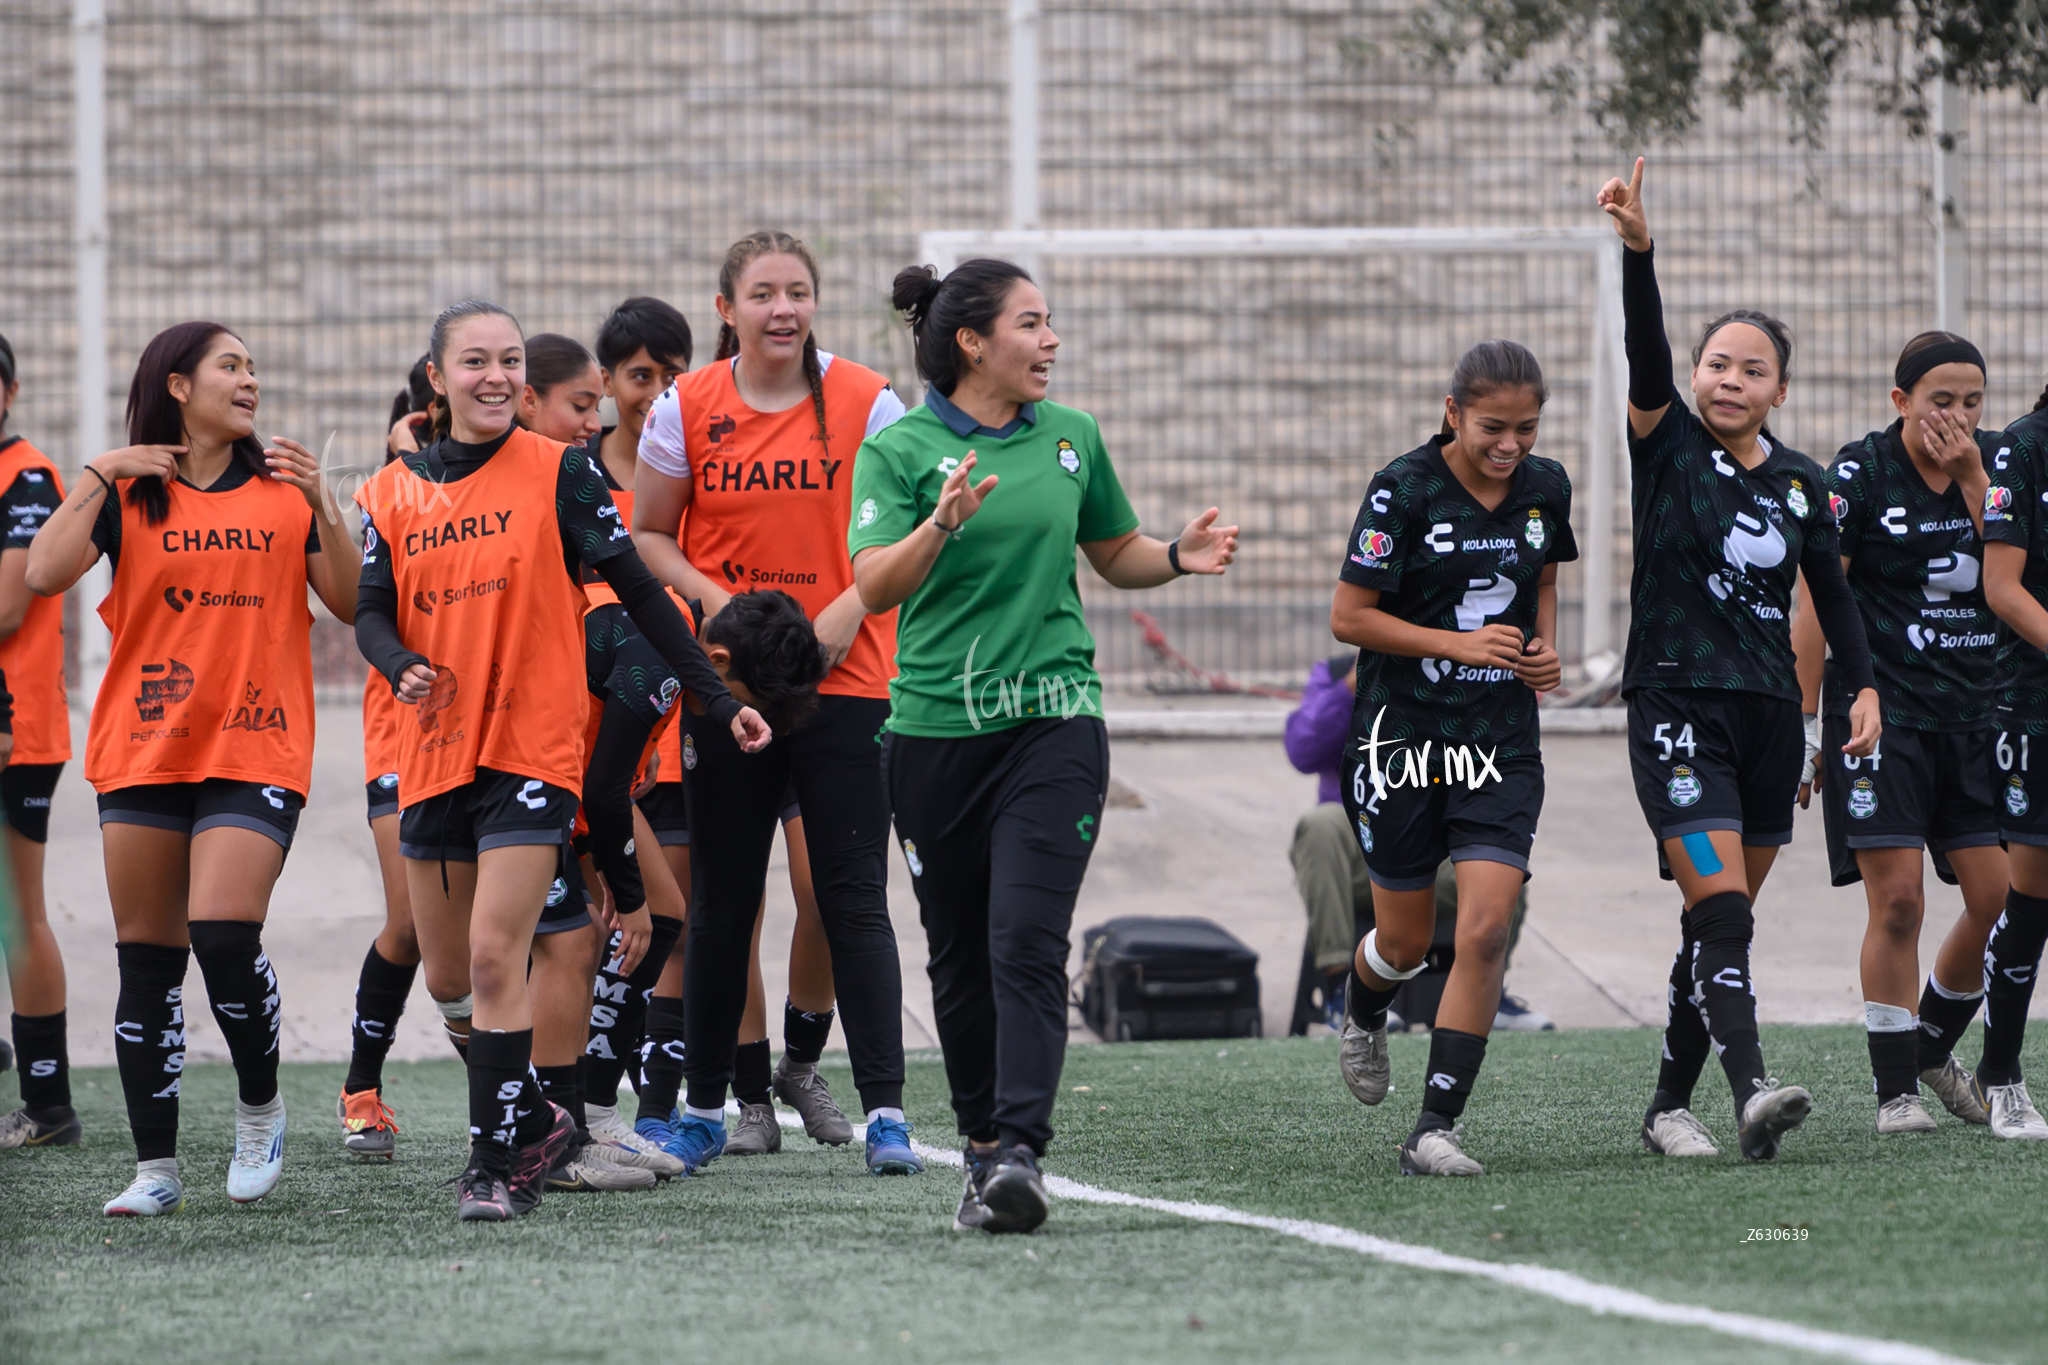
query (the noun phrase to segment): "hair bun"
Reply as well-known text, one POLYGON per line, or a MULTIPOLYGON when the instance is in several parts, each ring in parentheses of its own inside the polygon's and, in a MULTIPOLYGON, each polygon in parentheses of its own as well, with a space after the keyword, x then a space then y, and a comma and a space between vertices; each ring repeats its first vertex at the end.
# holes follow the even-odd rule
POLYGON ((896 310, 905 316, 914 331, 919 328, 942 287, 942 283, 934 267, 927 265, 905 267, 895 277, 892 292, 892 303, 896 310))

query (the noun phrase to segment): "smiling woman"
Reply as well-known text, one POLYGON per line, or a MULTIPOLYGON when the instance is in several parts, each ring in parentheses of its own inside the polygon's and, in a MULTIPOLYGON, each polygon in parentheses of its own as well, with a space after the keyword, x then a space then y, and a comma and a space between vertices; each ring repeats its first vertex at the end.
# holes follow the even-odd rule
POLYGON ((442 402, 438 434, 425 448, 389 463, 356 494, 365 519, 357 642, 401 702, 416 706, 415 727, 400 719, 399 787, 406 795, 398 829, 413 917, 431 990, 452 1019, 468 1014, 472 1157, 457 1186, 459 1218, 501 1222, 538 1205, 544 1180, 575 1134, 574 1119, 542 1097, 529 1074, 534 1040, 527 965, 582 784, 580 741, 587 715, 581 571, 587 565, 610 584, 635 624, 737 746, 760 748, 770 737, 758 714, 733 700, 680 614, 624 538, 601 474, 584 451, 515 426, 516 406, 527 390, 526 343, 514 318, 496 305, 473 299, 444 309, 431 330, 428 378, 442 402), (502 581, 506 587, 480 596, 446 587, 502 581))
POLYGON ((912 327, 919 371, 929 386, 924 406, 868 442, 852 480, 856 513, 848 538, 859 596, 871 612, 901 607, 896 676, 882 756, 889 800, 929 940, 935 1012, 968 1172, 955 1226, 1028 1232, 1048 1213, 1041 1170, 1066 1042, 1066 959, 1072 914, 1102 814, 1109 759, 1092 638, 1082 616, 1074 548, 1114 587, 1150 588, 1189 573, 1222 574, 1235 557, 1238 533, 1208 508, 1169 543, 1142 535, 1091 415, 1046 401, 1058 346, 1045 296, 1024 270, 1008 262, 976 258, 941 279, 927 266, 898 273, 893 299, 912 327))
POLYGON ((1629 748, 1639 802, 1683 898, 1681 947, 1673 963, 1662 1067, 1641 1131, 1648 1149, 1668 1155, 1713 1155, 1714 1143, 1687 1106, 1711 1045, 1717 1048, 1732 1091, 1742 1153, 1751 1160, 1770 1160, 1812 1106, 1804 1087, 1780 1085, 1765 1074, 1749 967, 1754 901, 1780 847, 1789 842, 1804 745, 1789 620, 1796 576, 1803 576, 1851 703, 1845 754, 1861 760, 1874 752, 1882 725, 1863 625, 1844 578, 1823 476, 1814 461, 1771 438, 1766 419, 1786 398, 1791 345, 1782 323, 1750 309, 1726 313, 1707 325, 1696 348, 1690 382, 1698 415, 1679 400, 1657 287, 1638 158, 1630 180, 1609 179, 1596 196, 1622 240, 1635 559, 1623 692, 1629 709, 1629 748))
POLYGON ((136 1181, 104 1207, 107 1215, 146 1216, 175 1211, 184 1198, 176 1160, 179 1078, 183 1065, 182 990, 189 955, 196 956, 240 1082, 235 1143, 226 1190, 239 1203, 263 1198, 279 1180, 286 1115, 277 1090, 279 985, 260 941, 272 886, 289 849, 311 776, 314 729, 308 584, 343 622, 354 617, 356 552, 314 456, 282 437, 267 449, 254 433, 259 390, 254 359, 237 335, 212 322, 188 322, 163 331, 143 350, 129 394, 129 447, 98 457, 30 545, 27 583, 43 595, 61 594, 103 555, 112 562, 112 590, 100 609, 112 635, 109 663, 90 719, 86 775, 97 791, 120 977, 115 1048, 139 1161, 136 1181))
POLYGON ((1473 1176, 1484 1172, 1461 1148, 1455 1124, 1476 1081, 1501 996, 1509 925, 1527 869, 1544 790, 1535 694, 1558 686, 1561 668, 1555 648, 1557 565, 1579 557, 1570 522, 1570 486, 1561 464, 1532 454, 1548 390, 1534 355, 1516 342, 1495 340, 1471 347, 1454 369, 1440 433, 1374 475, 1354 524, 1330 614, 1333 634, 1360 649, 1345 799, 1373 884, 1374 927, 1357 949, 1347 993, 1339 1067, 1354 1096, 1371 1106, 1388 1094, 1387 1011, 1402 982, 1419 974, 1434 937, 1437 869, 1447 858, 1455 865, 1458 889, 1455 958, 1432 1033, 1421 1112, 1399 1158, 1407 1174, 1473 1176))

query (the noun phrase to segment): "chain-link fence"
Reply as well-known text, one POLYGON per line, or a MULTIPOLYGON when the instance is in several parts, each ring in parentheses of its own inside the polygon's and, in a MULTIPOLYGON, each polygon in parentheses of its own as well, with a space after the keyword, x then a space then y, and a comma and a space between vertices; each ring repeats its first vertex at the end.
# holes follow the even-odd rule
MULTIPOLYGON (((1009 226, 1009 28, 1004 6, 960 0, 744 0, 716 8, 627 0, 603 7, 551 0, 109 0, 106 32, 111 400, 116 413, 140 345, 168 322, 204 315, 234 326, 252 346, 264 382, 263 424, 359 468, 377 459, 386 409, 438 306, 467 294, 497 297, 528 325, 590 337, 607 308, 632 292, 670 297, 709 335, 716 264, 729 240, 764 224, 797 231, 824 259, 820 342, 916 386, 885 292, 924 230, 1009 226)), ((1339 262, 1059 261, 1046 273, 1066 347, 1057 391, 1096 413, 1149 528, 1169 533, 1208 500, 1244 522, 1247 545, 1236 583, 1188 584, 1140 599, 1088 588, 1105 667, 1127 682, 1174 686, 1128 619, 1142 605, 1197 664, 1279 682, 1335 649, 1324 624, 1340 543, 1370 471, 1433 431, 1444 377, 1462 347, 1492 334, 1527 340, 1556 381, 1541 448, 1583 468, 1590 274, 1572 262, 1411 256, 1339 262)), ((1411 0, 1041 1, 1040 222, 1044 228, 1587 224, 1597 182, 1626 164, 1586 118, 1559 114, 1531 87, 1429 77, 1399 41, 1411 0)), ((1888 374, 1900 343, 1935 320, 1935 151, 1874 111, 1869 89, 1853 80, 1838 93, 1828 151, 1803 152, 1771 100, 1708 112, 1684 146, 1652 150, 1648 184, 1669 316, 1681 351, 1704 316, 1738 303, 1781 312, 1799 344, 1781 435, 1818 457, 1888 418, 1888 374)), ((0 327, 21 355, 23 392, 9 425, 75 467, 72 10, 60 0, 0 0, 0 327)), ((2040 109, 1993 95, 1967 107, 1960 217, 1970 269, 1966 326, 1992 357, 1992 420, 2029 408, 2048 368, 2041 224, 2048 219, 2048 143, 2040 109)), ((1627 584, 1625 507, 1580 509, 1617 519, 1615 583, 1627 584)), ((1566 575, 1566 645, 1576 638, 1576 579, 1566 575)))

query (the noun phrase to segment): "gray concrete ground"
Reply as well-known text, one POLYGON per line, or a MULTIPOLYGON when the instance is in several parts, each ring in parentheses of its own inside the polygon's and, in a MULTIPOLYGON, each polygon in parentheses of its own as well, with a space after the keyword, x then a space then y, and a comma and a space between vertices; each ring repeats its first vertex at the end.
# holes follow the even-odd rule
MULTIPOLYGON (((1113 743, 1113 777, 1142 804, 1110 809, 1076 916, 1076 932, 1119 914, 1204 915, 1226 925, 1259 952, 1267 1033, 1284 1032, 1306 929, 1286 855, 1294 821, 1314 799, 1314 781, 1291 770, 1273 739, 1123 739, 1113 743)), ((1534 856, 1531 910, 1508 985, 1567 1028, 1628 1026, 1661 1020, 1664 977, 1676 942, 1676 894, 1657 880, 1652 849, 1633 796, 1620 735, 1553 735, 1546 744, 1548 797, 1534 856)), ((285 1006, 283 1046, 287 1060, 345 1059, 357 969, 383 918, 374 857, 363 816, 358 708, 321 707, 314 790, 274 899, 265 942, 280 974, 285 1006)), ((1761 1015, 1768 1022, 1853 1022, 1861 1017, 1855 962, 1865 917, 1862 891, 1827 887, 1818 809, 1800 814, 1797 832, 1760 899, 1755 970, 1761 1015)), ((50 913, 69 968, 72 1053, 81 1065, 112 1062, 113 939, 92 793, 73 762, 54 801, 47 881, 50 913)), ((936 1045, 915 900, 900 853, 892 858, 891 901, 905 965, 905 1041, 911 1048, 936 1045)), ((778 840, 763 947, 770 999, 781 1000, 793 912, 778 840)), ((436 1014, 420 986, 400 1030, 395 1058, 445 1056, 436 1014)), ((1959 897, 1931 878, 1922 967, 1959 909, 1959 897)), ((190 1015, 191 1052, 198 1059, 226 1055, 204 1009, 190 1015)))

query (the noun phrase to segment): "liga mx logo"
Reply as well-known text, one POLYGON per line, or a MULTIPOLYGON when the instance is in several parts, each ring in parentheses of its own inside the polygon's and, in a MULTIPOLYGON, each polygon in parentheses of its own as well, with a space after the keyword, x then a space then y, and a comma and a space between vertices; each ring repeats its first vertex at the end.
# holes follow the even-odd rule
POLYGON ((2010 508, 2012 501, 2012 495, 2010 489, 2000 486, 1993 486, 1987 489, 1984 502, 1984 511, 1989 512, 2003 512, 2010 508))
POLYGON ((2024 816, 2030 807, 2030 801, 2020 777, 2016 775, 2009 779, 2009 784, 2005 796, 2005 804, 2009 814, 2016 818, 2024 816))
POLYGON ((1376 564, 1392 553, 1393 547, 1392 538, 1385 533, 1370 528, 1360 532, 1358 543, 1359 551, 1368 564, 1376 564))
POLYGON ((1846 517, 1849 507, 1847 500, 1838 494, 1830 493, 1829 498, 1829 504, 1830 512, 1838 522, 1846 517))

